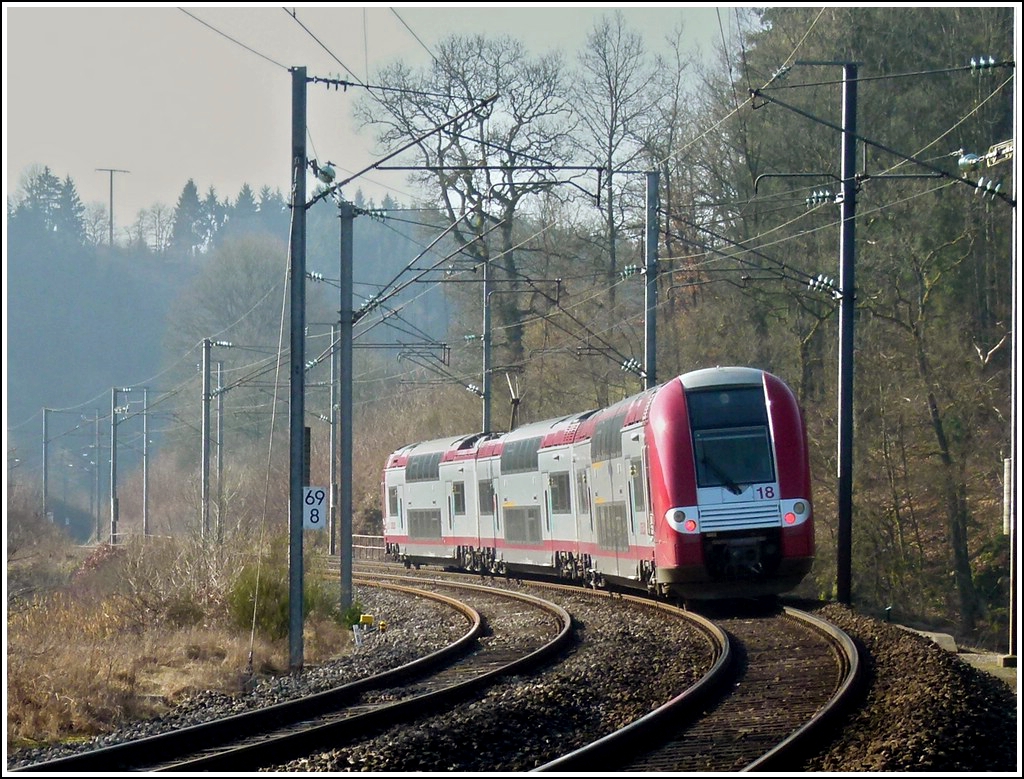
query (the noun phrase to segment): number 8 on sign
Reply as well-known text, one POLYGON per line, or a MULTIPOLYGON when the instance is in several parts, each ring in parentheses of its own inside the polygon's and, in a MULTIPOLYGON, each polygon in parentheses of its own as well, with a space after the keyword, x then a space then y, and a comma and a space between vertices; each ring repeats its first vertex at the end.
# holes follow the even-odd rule
POLYGON ((303 499, 303 530, 320 530, 326 528, 328 508, 326 504, 327 490, 321 487, 305 487, 303 499))

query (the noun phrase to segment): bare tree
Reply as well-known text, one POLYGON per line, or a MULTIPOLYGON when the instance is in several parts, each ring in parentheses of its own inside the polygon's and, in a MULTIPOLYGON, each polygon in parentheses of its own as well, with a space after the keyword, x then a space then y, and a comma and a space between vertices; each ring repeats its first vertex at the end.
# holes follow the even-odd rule
MULTIPOLYGON (((452 36, 441 42, 432 68, 415 72, 400 62, 381 71, 377 81, 385 87, 358 103, 356 113, 363 123, 377 129, 379 142, 387 149, 398 149, 415 141, 409 152, 415 169, 409 178, 421 187, 425 200, 436 205, 467 266, 475 269, 487 264, 497 280, 516 282, 512 287, 535 291, 521 281, 528 274, 516 246, 516 219, 533 198, 552 189, 557 180, 554 170, 570 159, 570 112, 561 57, 555 54, 531 58, 521 43, 507 36, 493 38, 452 36), (452 123, 452 120, 478 105, 479 109, 452 123), (496 96, 492 106, 484 100, 496 96)), ((493 301, 494 327, 504 327, 507 360, 518 365, 523 359, 521 315, 530 307, 530 299, 502 293, 493 301)))
POLYGON ((151 249, 156 253, 162 253, 167 250, 170 243, 171 230, 173 226, 173 213, 169 207, 162 203, 156 203, 148 210, 146 224, 148 241, 151 249))
POLYGON ((109 234, 109 218, 107 207, 100 203, 92 203, 86 206, 84 217, 84 228, 87 245, 95 247, 107 242, 109 234))
POLYGON ((614 313, 618 264, 616 252, 619 235, 628 210, 622 206, 627 201, 619 195, 629 188, 634 194, 630 202, 643 204, 643 180, 634 176, 619 184, 615 174, 634 165, 644 151, 637 132, 658 98, 651 91, 655 73, 648 60, 641 36, 627 27, 621 11, 602 18, 588 35, 586 45, 579 57, 579 75, 574 81, 574 105, 582 130, 577 137, 578 153, 603 170, 604 217, 607 243, 607 277, 609 285, 609 314, 614 313))

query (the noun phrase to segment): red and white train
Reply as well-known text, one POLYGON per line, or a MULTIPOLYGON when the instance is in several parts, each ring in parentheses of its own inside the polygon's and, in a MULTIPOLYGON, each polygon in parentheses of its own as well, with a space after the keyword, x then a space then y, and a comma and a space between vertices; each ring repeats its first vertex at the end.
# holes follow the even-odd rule
POLYGON ((499 574, 538 573, 599 587, 618 586, 690 600, 775 595, 794 589, 812 568, 815 544, 809 461, 802 413, 791 389, 777 376, 749 367, 719 367, 692 371, 605 408, 529 424, 508 432, 458 436, 407 445, 389 456, 383 475, 384 532, 387 555, 410 566, 431 565, 499 574))

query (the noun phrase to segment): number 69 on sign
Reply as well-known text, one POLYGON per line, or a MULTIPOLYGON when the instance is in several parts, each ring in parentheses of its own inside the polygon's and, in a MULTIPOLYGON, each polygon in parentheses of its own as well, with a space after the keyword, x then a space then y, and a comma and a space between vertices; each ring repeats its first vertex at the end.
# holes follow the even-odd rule
POLYGON ((304 487, 303 500, 303 530, 321 530, 327 528, 328 508, 326 504, 327 489, 322 487, 304 487))

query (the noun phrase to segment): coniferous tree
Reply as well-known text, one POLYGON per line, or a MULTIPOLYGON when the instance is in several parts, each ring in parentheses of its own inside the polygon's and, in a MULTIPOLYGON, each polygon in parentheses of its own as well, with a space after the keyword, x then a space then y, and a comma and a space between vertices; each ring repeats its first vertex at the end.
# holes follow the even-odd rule
POLYGON ((27 232, 38 236, 51 235, 56 232, 63 188, 61 181, 47 165, 40 170, 29 174, 23 188, 23 195, 14 207, 12 222, 27 232))
POLYGON ((215 190, 211 185, 202 203, 203 239, 203 250, 208 251, 216 243, 219 232, 224 226, 229 208, 227 201, 219 202, 215 190))
POLYGON ((260 229, 270 234, 286 240, 288 235, 290 220, 290 207, 279 189, 272 190, 267 185, 260 189, 258 208, 260 229))
POLYGON ((61 184, 57 209, 55 216, 55 231, 63 244, 80 246, 85 244, 85 208, 80 199, 73 181, 68 174, 61 184))
POLYGON ((203 250, 205 233, 203 221, 203 210, 195 182, 190 178, 184 187, 179 197, 175 208, 169 246, 170 250, 182 256, 194 257, 203 250))

